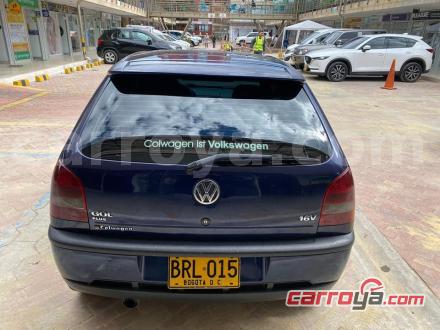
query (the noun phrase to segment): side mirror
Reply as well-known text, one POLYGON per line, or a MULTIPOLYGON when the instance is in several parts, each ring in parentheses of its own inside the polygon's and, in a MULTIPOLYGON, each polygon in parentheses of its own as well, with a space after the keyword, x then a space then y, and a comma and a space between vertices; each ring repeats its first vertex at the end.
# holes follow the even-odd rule
POLYGON ((337 40, 335 43, 336 47, 339 47, 343 44, 342 40, 337 40))
POLYGON ((366 45, 362 47, 362 51, 365 52, 369 50, 371 50, 371 46, 370 45, 366 45))

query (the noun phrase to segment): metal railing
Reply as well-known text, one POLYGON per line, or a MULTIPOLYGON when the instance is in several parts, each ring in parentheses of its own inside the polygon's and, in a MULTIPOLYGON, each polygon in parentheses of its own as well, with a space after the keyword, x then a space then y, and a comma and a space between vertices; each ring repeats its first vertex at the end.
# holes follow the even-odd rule
POLYGON ((214 17, 249 16, 253 15, 257 16, 272 15, 295 15, 295 4, 294 0, 237 0, 201 0, 197 1, 183 0, 152 0, 151 12, 157 14, 161 13, 165 15, 168 13, 193 13, 197 16, 204 15, 214 17))
POLYGON ((361 2, 365 2, 365 0, 299 0, 298 10, 299 14, 310 13, 310 12, 324 10, 332 8, 337 8, 342 5, 342 6, 346 7, 346 6, 361 2))

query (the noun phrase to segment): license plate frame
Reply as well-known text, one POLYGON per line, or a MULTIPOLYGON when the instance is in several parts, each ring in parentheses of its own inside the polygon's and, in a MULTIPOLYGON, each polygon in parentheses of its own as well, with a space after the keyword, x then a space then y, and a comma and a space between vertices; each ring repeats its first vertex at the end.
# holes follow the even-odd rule
POLYGON ((224 257, 210 256, 206 257, 180 256, 170 256, 168 259, 168 274, 167 285, 169 289, 219 289, 240 288, 240 279, 241 259, 238 257, 224 257))

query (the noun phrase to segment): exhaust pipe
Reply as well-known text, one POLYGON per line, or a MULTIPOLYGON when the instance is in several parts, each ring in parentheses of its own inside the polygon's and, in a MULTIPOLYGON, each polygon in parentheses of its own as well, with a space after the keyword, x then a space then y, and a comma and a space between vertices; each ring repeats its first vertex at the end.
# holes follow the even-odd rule
POLYGON ((123 300, 123 304, 126 308, 130 308, 131 309, 137 307, 137 306, 139 302, 140 301, 130 298, 126 298, 123 300))

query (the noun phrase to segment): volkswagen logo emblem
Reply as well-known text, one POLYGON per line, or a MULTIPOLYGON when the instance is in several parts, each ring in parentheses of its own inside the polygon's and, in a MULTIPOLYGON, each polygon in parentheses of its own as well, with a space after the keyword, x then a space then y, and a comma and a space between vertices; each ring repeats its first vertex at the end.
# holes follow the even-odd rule
POLYGON ((220 190, 218 184, 214 181, 210 179, 204 179, 196 183, 193 190, 193 195, 196 201, 203 205, 210 205, 216 202, 220 196, 220 190))

